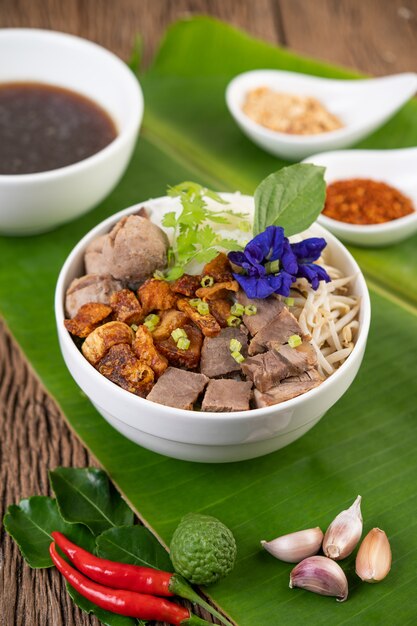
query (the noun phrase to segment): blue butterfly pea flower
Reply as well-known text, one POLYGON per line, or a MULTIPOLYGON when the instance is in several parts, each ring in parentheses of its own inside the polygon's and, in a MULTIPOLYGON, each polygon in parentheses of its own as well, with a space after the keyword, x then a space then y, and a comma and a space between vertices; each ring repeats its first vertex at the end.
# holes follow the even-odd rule
POLYGON ((329 276, 323 267, 314 263, 320 256, 327 243, 324 238, 309 238, 291 245, 291 249, 297 259, 298 269, 296 276, 299 277, 306 278, 315 291, 318 287, 320 281, 330 282, 331 280, 329 276))

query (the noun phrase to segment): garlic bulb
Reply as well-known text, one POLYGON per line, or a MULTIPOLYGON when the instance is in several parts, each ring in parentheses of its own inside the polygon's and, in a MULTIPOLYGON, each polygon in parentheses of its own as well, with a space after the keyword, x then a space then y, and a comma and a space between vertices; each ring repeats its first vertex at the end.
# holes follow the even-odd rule
POLYGON ((316 527, 281 536, 268 542, 261 540, 261 546, 275 557, 283 561, 291 563, 297 563, 310 556, 317 554, 321 546, 323 538, 323 533, 319 527, 316 527))
POLYGON ((321 595, 330 596, 335 596, 339 602, 346 601, 348 594, 348 582, 344 573, 340 566, 334 561, 326 557, 320 556, 312 556, 300 562, 292 571, 290 575, 290 588, 299 587, 321 595))
POLYGON ((363 581, 373 583, 378 582, 386 577, 391 568, 392 556, 390 545, 386 533, 378 528, 374 528, 367 534, 362 543, 357 554, 356 561, 356 573, 363 581))
POLYGON ((326 556, 335 560, 340 560, 345 558, 354 550, 360 539, 363 528, 363 522, 360 508, 361 500, 361 496, 358 496, 350 508, 341 512, 333 521, 328 528, 325 534, 323 542, 323 551, 326 556))

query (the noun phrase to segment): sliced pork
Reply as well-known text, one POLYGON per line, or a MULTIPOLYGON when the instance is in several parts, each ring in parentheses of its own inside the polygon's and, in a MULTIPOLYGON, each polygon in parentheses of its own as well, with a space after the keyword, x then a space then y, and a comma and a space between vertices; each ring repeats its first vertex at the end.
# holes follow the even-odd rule
POLYGON ((253 381, 254 385, 259 391, 264 392, 279 384, 283 379, 299 375, 311 368, 316 364, 316 357, 312 347, 310 352, 300 348, 292 348, 287 345, 283 345, 277 350, 272 349, 264 353, 247 358, 242 364, 242 371, 246 377, 253 381))
POLYGON ((297 334, 301 337, 304 336, 296 319, 285 306, 271 321, 262 327, 253 338, 249 345, 249 355, 254 355, 263 352, 267 349, 287 342, 290 336, 297 334))
POLYGON ((67 315, 71 318, 75 317, 82 305, 92 302, 101 303, 108 305, 113 292, 120 290, 122 287, 121 283, 108 274, 88 274, 79 278, 75 278, 71 283, 66 292, 65 301, 65 308, 67 315))
POLYGON ((216 337, 205 337, 201 352, 200 371, 210 378, 216 378, 229 375, 235 372, 240 372, 242 366, 231 356, 230 341, 235 338, 242 344, 241 353, 245 358, 247 355, 247 346, 248 338, 246 329, 243 327, 237 328, 227 327, 220 332, 216 337))
POLYGON ((202 374, 190 372, 185 370, 172 367, 169 367, 158 380, 147 397, 147 399, 157 403, 185 410, 192 410, 195 403, 207 384, 208 378, 202 374))
POLYGON ((320 385, 322 380, 317 370, 313 369, 297 376, 286 378, 278 385, 265 393, 255 389, 254 396, 256 407, 260 408, 280 403, 296 397, 320 385))
POLYGON ((243 322, 248 329, 251 335, 255 335, 268 324, 281 312, 284 307, 284 304, 276 298, 272 296, 265 299, 252 299, 248 298, 244 291, 240 290, 237 295, 238 302, 244 306, 252 305, 256 307, 256 314, 251 316, 247 315, 243 315, 243 322))
POLYGON ((245 382, 228 379, 221 379, 217 380, 210 380, 202 404, 202 411, 225 412, 244 411, 250 409, 250 401, 252 394, 252 383, 247 381, 245 382))

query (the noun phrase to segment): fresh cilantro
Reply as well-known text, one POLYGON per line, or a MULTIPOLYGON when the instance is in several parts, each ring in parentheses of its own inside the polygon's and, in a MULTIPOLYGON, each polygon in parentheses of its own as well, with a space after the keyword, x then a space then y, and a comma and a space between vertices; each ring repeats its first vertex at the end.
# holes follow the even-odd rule
POLYGON ((241 250, 241 246, 234 240, 222 238, 209 223, 218 224, 233 225, 238 229, 245 232, 251 229, 247 214, 233 211, 224 207, 228 203, 216 193, 196 183, 187 181, 168 189, 169 196, 180 198, 182 210, 178 213, 171 211, 165 214, 162 221, 163 226, 174 229, 173 238, 173 243, 168 252, 168 268, 164 277, 168 280, 174 280, 180 277, 186 270, 188 265, 193 262, 200 263, 206 263, 213 259, 221 250, 241 250), (223 206, 220 210, 213 210, 207 206, 206 197, 223 206))

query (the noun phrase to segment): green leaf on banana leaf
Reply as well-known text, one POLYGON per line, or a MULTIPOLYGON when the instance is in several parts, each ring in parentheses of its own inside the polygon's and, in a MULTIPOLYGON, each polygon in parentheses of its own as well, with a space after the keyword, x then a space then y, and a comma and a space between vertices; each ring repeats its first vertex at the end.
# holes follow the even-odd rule
POLYGON ((79 522, 85 524, 95 535, 99 534, 105 530, 116 526, 133 524, 133 513, 121 496, 109 481, 106 473, 99 469, 93 468, 85 468, 85 469, 61 467, 49 472, 50 479, 62 517, 68 522, 79 522))
POLYGON ((136 525, 109 529, 96 538, 97 550, 97 554, 103 558, 115 561, 153 568, 166 571, 174 571, 167 551, 150 531, 142 526, 136 525))
POLYGON ((44 568, 53 566, 49 553, 49 547, 52 541, 51 533, 56 530, 62 532, 72 541, 89 551, 93 551, 95 544, 93 536, 85 525, 69 523, 62 519, 57 506, 56 500, 45 496, 33 496, 26 499, 21 500, 19 505, 10 505, 4 518, 4 525, 6 530, 17 543, 22 554, 29 566, 33 568, 44 568))
POLYGON ((254 195, 255 203, 254 226, 254 235, 264 231, 268 225, 280 226, 284 228, 286 236, 297 234, 309 228, 323 209, 326 195, 326 186, 324 178, 324 168, 309 164, 297 164, 280 170, 267 176, 257 187, 254 195))

